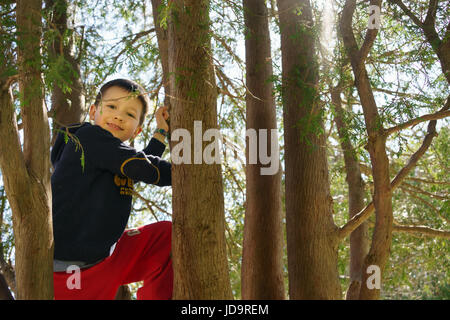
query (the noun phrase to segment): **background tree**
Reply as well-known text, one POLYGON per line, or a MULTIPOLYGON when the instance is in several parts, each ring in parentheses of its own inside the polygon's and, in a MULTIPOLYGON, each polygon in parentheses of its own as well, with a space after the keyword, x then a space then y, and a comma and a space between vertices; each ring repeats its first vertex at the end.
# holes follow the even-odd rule
POLYGON ((2 170, 6 193, 11 207, 15 240, 15 261, 16 299, 53 299, 53 275, 52 271, 53 251, 53 239, 51 213, 51 198, 49 149, 50 145, 48 117, 44 106, 41 73, 40 43, 42 28, 41 11, 42 1, 22 1, 18 0, 15 6, 17 30, 16 47, 12 48, 11 43, 4 40, 14 40, 2 38, 2 48, 5 54, 7 64, 2 64, 1 97, 0 133, 2 137, 0 144, 0 166, 2 170), (19 80, 20 106, 23 128, 23 152, 21 146, 12 95, 11 82, 17 78, 19 80), (17 70, 14 70, 11 59, 13 49, 17 49, 17 70))
MULTIPOLYGON (((259 156, 257 164, 250 164, 249 150, 249 140, 247 140, 246 149, 246 204, 242 260, 242 299, 284 299, 285 295, 283 276, 283 234, 281 218, 281 169, 272 175, 262 175, 261 171, 262 165, 259 156)), ((255 130, 259 134, 261 129, 267 132, 267 143, 265 147, 268 154, 274 154, 276 150, 271 150, 271 141, 275 138, 278 144, 278 136, 272 136, 271 129, 277 129, 275 103, 273 95, 271 50, 268 23, 268 11, 264 1, 254 0, 243 0, 243 6, 246 29, 245 39, 246 53, 246 85, 248 91, 246 95, 246 129, 255 130)), ((258 143, 258 152, 262 144, 258 143)))
MULTIPOLYGON (((412 161, 398 173, 391 184, 389 180, 389 162, 386 150, 386 140, 389 134, 408 127, 413 124, 428 120, 434 120, 447 116, 443 113, 422 117, 388 129, 384 129, 377 107, 365 65, 366 59, 378 33, 378 28, 369 28, 362 44, 359 49, 352 28, 352 19, 356 6, 356 1, 346 1, 341 19, 340 26, 345 48, 350 59, 355 79, 355 83, 361 100, 368 137, 368 150, 370 154, 374 187, 373 201, 376 214, 376 223, 372 239, 371 248, 366 258, 363 269, 366 270, 370 266, 374 265, 380 268, 382 275, 389 255, 393 225, 392 194, 392 187, 397 186, 411 168, 416 164, 412 161)), ((372 288, 365 284, 369 275, 363 272, 363 285, 360 292, 360 299, 371 299, 378 298, 380 294, 379 288, 372 288)), ((428 134, 423 145, 429 144, 435 133, 436 122, 432 121, 428 127, 428 134)), ((371 1, 370 5, 380 8, 382 1, 371 1)), ((420 150, 413 155, 420 158, 420 150)))
POLYGON ((318 103, 318 67, 315 49, 315 30, 310 1, 293 1, 277 1, 280 23, 283 81, 282 93, 285 148, 286 210, 287 245, 289 282, 289 294, 291 299, 339 299, 341 295, 337 266, 337 228, 332 219, 332 201, 329 184, 328 169, 322 120, 323 112, 318 103))

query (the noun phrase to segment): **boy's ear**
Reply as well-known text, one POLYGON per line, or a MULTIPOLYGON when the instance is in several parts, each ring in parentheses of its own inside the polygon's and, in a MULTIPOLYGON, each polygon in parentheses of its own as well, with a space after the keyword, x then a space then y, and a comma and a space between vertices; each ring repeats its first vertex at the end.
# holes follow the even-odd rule
POLYGON ((89 115, 91 121, 95 121, 95 117, 96 107, 94 104, 90 106, 89 115))

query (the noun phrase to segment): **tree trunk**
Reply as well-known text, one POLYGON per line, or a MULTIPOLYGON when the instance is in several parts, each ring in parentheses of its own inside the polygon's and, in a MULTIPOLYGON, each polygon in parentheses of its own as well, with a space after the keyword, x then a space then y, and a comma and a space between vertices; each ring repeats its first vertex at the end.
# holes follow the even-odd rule
MULTIPOLYGON (((337 126, 341 147, 343 151, 346 174, 346 179, 348 186, 349 218, 351 218, 364 209, 364 183, 362 179, 358 158, 354 149, 349 139, 347 127, 344 121, 344 115, 345 111, 342 107, 342 101, 340 95, 342 90, 339 86, 334 88, 331 93, 332 102, 335 106, 336 114, 335 121, 337 126)), ((350 285, 347 291, 346 300, 354 300, 358 299, 362 278, 362 270, 363 262, 369 250, 369 245, 368 222, 366 221, 360 225, 357 229, 352 232, 350 236, 350 285)))
MULTIPOLYGON (((49 176, 39 178, 39 173, 31 169, 31 164, 21 151, 21 148, 12 98, 11 88, 5 89, 5 81, 0 81, 1 92, 0 97, 0 136, 0 166, 2 171, 5 188, 13 216, 13 226, 15 242, 16 299, 53 299, 53 239, 51 219, 51 193, 49 176)), ((48 148, 44 153, 42 149, 41 157, 45 158, 48 153, 48 148)), ((47 130, 46 140, 50 137, 47 130)), ((31 137, 24 136, 24 140, 31 137)), ((31 108, 30 104, 25 108, 31 108)))
MULTIPOLYGON (((224 204, 221 165, 216 163, 208 164, 201 160, 205 144, 201 142, 205 129, 218 129, 217 120, 217 90, 212 66, 209 22, 209 1, 186 0, 172 2, 171 20, 169 24, 169 71, 171 83, 171 136, 178 129, 186 129, 190 135, 183 137, 183 143, 188 146, 183 150, 183 155, 190 154, 194 155, 194 163, 191 159, 178 164, 172 162, 173 214, 173 239, 172 243, 174 276, 174 299, 232 299, 226 252, 224 204), (200 121, 201 129, 199 133, 194 133, 194 121, 200 121)), ((172 161, 174 157, 172 148, 172 161)))
MULTIPOLYGON (((9 287, 12 292, 14 292, 16 287, 15 284, 15 276, 14 269, 12 266, 11 261, 8 263, 5 258, 4 246, 2 241, 0 241, 0 276, 2 276, 6 283, 6 287, 10 286, 9 287)), ((5 192, 4 188, 1 189, 0 204, 0 226, 3 226, 3 215, 5 211, 7 198, 5 192)), ((2 231, 0 228, 0 240, 2 237, 2 231)), ((0 107, 1 109, 1 104, 0 107)))
POLYGON ((15 239, 15 262, 17 299, 53 299, 53 274, 52 270, 53 252, 53 241, 51 209, 50 164, 48 151, 50 147, 47 113, 43 103, 43 93, 40 75, 41 1, 30 1, 18 0, 16 5, 18 41, 19 86, 24 129, 23 154, 21 148, 10 86, 8 79, 1 79, 1 95, 0 134, 2 138, 0 144, 0 165, 2 170, 5 188, 13 215, 13 227, 15 239))
POLYGON ((311 7, 308 0, 277 0, 280 23, 282 59, 283 114, 285 133, 286 214, 289 285, 290 299, 341 299, 341 291, 338 272, 337 229, 332 217, 332 199, 330 191, 325 144, 325 137, 322 133, 323 127, 316 89, 318 78, 318 72, 314 47, 313 23, 311 7))
POLYGON ((3 275, 0 272, 0 300, 14 300, 10 290, 9 291, 8 285, 3 275))
POLYGON ((164 105, 169 107, 169 114, 170 112, 170 84, 168 75, 169 73, 169 63, 168 40, 168 30, 160 26, 160 11, 162 8, 162 0, 152 0, 152 9, 155 28, 156 32, 160 58, 163 72, 162 77, 163 84, 165 93, 164 105))
POLYGON ((119 287, 116 293, 114 300, 131 300, 131 293, 130 289, 128 285, 123 285, 119 287))
MULTIPOLYGON (((261 168, 263 167, 258 156, 257 164, 250 164, 248 160, 246 166, 246 205, 242 262, 242 299, 285 299, 285 295, 283 275, 283 238, 281 210, 281 169, 271 175, 261 175, 261 168)), ((244 0, 243 4, 246 29, 245 45, 246 49, 246 83, 248 92, 246 96, 246 129, 255 129, 258 134, 261 129, 267 131, 268 136, 266 148, 272 155, 276 151, 271 149, 271 139, 279 139, 271 134, 271 129, 277 129, 275 104, 273 94, 273 86, 270 80, 272 76, 272 66, 267 7, 263 0, 244 0)), ((249 141, 247 139, 246 158, 249 159, 249 141)))
POLYGON ((56 138, 58 129, 62 126, 65 126, 81 122, 85 111, 83 90, 80 75, 80 61, 81 51, 78 58, 72 55, 73 49, 73 36, 69 36, 69 41, 63 37, 68 34, 68 28, 67 24, 68 16, 67 10, 68 6, 67 0, 46 0, 46 4, 47 10, 51 10, 51 15, 50 28, 54 29, 53 31, 57 33, 48 49, 49 56, 53 62, 60 61, 64 61, 68 66, 62 70, 68 74, 66 76, 67 82, 64 86, 69 86, 70 90, 63 90, 63 84, 59 83, 54 83, 51 98, 52 108, 51 106, 53 121, 53 132, 52 145, 56 138))
MULTIPOLYGON (((353 13, 356 7, 356 0, 346 0, 340 23, 340 30, 344 43, 345 48, 350 59, 357 89, 363 110, 368 138, 367 148, 370 155, 374 185, 373 203, 375 208, 376 220, 375 227, 372 238, 372 243, 362 269, 363 276, 359 299, 378 299, 380 295, 380 287, 369 283, 373 276, 380 278, 375 283, 381 283, 381 279, 389 254, 391 242, 393 225, 392 192, 389 173, 389 162, 386 151, 386 136, 384 131, 365 66, 365 60, 377 35, 378 29, 369 29, 360 50, 353 35, 352 22, 353 13), (376 274, 369 272, 374 266, 376 274)), ((381 0, 371 0, 370 5, 381 6, 381 0)))

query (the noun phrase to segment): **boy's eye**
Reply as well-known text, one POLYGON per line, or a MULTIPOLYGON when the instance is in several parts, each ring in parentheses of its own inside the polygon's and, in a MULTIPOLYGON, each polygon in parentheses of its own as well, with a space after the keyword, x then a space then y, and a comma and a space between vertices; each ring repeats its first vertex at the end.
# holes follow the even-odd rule
POLYGON ((108 108, 115 109, 115 106, 113 105, 107 105, 108 108))
POLYGON ((129 113, 128 114, 129 116, 133 118, 135 118, 135 116, 133 114, 129 113))

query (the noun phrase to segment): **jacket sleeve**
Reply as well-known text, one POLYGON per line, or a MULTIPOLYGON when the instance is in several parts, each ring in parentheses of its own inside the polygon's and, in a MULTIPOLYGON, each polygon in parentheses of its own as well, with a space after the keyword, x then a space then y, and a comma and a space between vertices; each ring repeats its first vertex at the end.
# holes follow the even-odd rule
POLYGON ((162 157, 162 155, 166 147, 165 144, 156 139, 152 137, 149 143, 143 150, 143 151, 146 155, 150 155, 160 157, 162 157))
MULTIPOLYGON (((107 131, 96 125, 82 128, 77 133, 78 138, 84 152, 85 162, 86 166, 91 165, 131 179, 135 181, 141 181, 148 184, 154 184, 160 186, 171 186, 171 164, 157 156, 153 155, 148 155, 141 151, 137 151, 133 148, 126 145, 107 131)), ((155 152, 159 152, 158 148, 155 152)))

